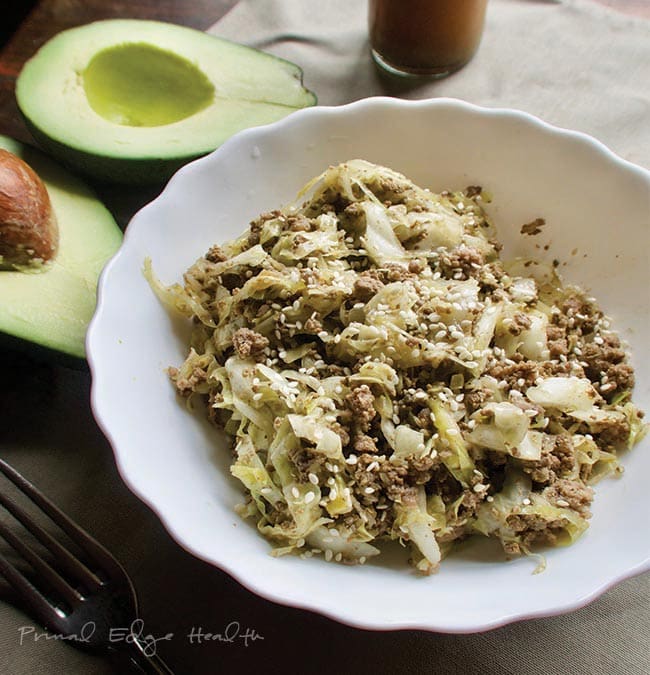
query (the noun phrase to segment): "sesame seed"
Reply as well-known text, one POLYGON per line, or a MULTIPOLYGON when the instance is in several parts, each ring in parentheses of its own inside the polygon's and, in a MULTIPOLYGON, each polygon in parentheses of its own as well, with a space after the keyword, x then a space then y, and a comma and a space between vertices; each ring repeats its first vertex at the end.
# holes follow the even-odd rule
POLYGON ((571 505, 566 500, 560 499, 556 501, 556 505, 562 507, 568 507, 571 505))
POLYGON ((333 557, 333 553, 331 549, 327 549, 325 552, 325 559, 328 563, 329 562, 331 561, 333 557))
POLYGON ((308 480, 313 484, 317 486, 319 481, 317 475, 311 472, 308 475, 308 480))
POLYGON ((298 498, 300 497, 300 492, 296 486, 292 487, 291 492, 292 496, 297 499, 298 498))
POLYGON ((531 500, 529 498, 525 498, 522 503, 525 505, 529 505, 531 504, 531 500))
POLYGON ((353 465, 357 464, 358 460, 356 455, 352 454, 345 460, 348 465, 353 465))
POLYGON ((374 493, 375 491, 375 489, 371 487, 368 487, 364 488, 364 493, 369 495, 374 493))
POLYGON ((253 398, 254 401, 258 401, 262 399, 263 394, 259 392, 257 393, 255 393, 252 398, 253 398))
POLYGON ((305 496, 304 500, 305 504, 309 504, 310 503, 314 500, 316 496, 314 492, 310 491, 308 491, 305 496))

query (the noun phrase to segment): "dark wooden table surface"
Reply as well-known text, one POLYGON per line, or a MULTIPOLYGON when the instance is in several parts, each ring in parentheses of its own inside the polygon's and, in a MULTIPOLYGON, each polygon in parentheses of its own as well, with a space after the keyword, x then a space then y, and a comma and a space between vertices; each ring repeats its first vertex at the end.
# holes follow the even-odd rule
MULTIPOLYGON (((160 651, 177 673, 332 673, 403 673, 440 672, 470 675, 491 672, 481 657, 489 648, 489 636, 452 636, 423 634, 415 631, 376 633, 352 629, 316 615, 273 604, 251 594, 225 574, 185 553, 171 540, 154 514, 126 489, 117 473, 111 450, 94 420, 89 405, 90 377, 87 372, 75 372, 15 354, 0 352, 0 371, 4 376, 0 394, 0 453, 20 470, 31 469, 30 475, 47 493, 63 496, 72 507, 69 513, 123 560, 140 593, 142 613, 148 629, 160 636, 172 630, 180 639, 160 645, 160 651), (233 620, 254 629, 265 639, 245 646, 238 644, 207 643, 190 645, 180 637, 194 626, 219 633, 233 620), (461 674, 453 665, 461 653, 477 666, 461 674), (81 484, 70 479, 71 466, 81 466, 85 481, 81 484)), ((14 98, 15 80, 25 61, 48 39, 61 30, 101 18, 143 18, 165 20, 201 29, 210 27, 234 4, 236 0, 39 0, 0 49, 0 133, 31 143, 31 138, 19 115, 14 98)), ((26 619, 1 601, 5 599, 0 587, 0 671, 18 675, 57 672, 75 675, 120 673, 100 659, 88 656, 62 644, 18 645, 17 628, 26 619)), ((157 194, 161 187, 127 189, 94 183, 95 190, 124 227, 134 212, 157 194)), ((649 0, 595 0, 623 12, 650 17, 649 0)), ((536 622, 532 621, 508 629, 519 645, 536 645, 536 622)), ((555 625, 566 627, 572 618, 558 618, 555 625)), ((524 673, 526 654, 518 663, 524 673)), ((26 3, 16 0, 24 12, 26 3)))

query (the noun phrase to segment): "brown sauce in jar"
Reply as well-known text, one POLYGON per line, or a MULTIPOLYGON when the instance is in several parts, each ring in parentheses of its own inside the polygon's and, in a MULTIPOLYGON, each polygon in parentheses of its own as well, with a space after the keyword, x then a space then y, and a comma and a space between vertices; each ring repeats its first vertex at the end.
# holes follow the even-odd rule
POLYGON ((487 0, 369 0, 369 28, 370 42, 375 58, 388 69, 407 74, 443 76, 463 66, 471 59, 479 45, 483 28, 487 0))

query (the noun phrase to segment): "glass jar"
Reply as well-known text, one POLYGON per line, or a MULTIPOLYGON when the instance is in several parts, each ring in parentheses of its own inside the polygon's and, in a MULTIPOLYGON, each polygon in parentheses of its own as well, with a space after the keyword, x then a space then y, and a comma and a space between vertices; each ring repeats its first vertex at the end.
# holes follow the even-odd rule
POLYGON ((369 0, 369 36, 373 57, 380 66, 391 73, 406 76, 422 76, 443 77, 461 68, 472 58, 480 42, 483 29, 487 0, 369 0))

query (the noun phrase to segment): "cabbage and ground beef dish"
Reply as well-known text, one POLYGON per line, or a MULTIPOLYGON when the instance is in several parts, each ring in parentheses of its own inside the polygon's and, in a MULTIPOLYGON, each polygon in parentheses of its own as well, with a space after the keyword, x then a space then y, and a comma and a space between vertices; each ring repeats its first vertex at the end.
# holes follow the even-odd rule
POLYGON ((482 203, 488 198, 479 187, 438 194, 420 188, 396 172, 358 159, 330 168, 306 186, 293 204, 259 216, 240 239, 213 247, 186 272, 183 285, 163 287, 150 276, 161 298, 193 319, 191 345, 185 363, 169 371, 181 396, 205 398, 210 419, 227 433, 233 442, 232 474, 244 484, 249 498, 239 513, 256 520, 259 531, 273 542, 275 554, 323 555, 324 559, 358 564, 379 553, 378 540, 395 539, 408 546, 412 563, 423 573, 432 573, 455 543, 477 533, 498 539, 508 555, 528 553, 537 546, 571 543, 587 528, 595 480, 621 471, 616 454, 632 446, 643 434, 642 414, 631 401, 634 374, 618 338, 593 299, 574 287, 563 287, 551 267, 524 260, 505 265, 482 203))

